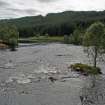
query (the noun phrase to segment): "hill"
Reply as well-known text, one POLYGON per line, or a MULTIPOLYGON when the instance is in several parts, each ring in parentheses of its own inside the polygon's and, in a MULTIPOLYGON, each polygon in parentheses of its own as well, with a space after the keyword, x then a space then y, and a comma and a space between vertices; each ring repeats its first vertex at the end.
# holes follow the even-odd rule
POLYGON ((74 30, 75 28, 80 27, 84 29, 90 25, 92 23, 96 21, 103 21, 101 22, 105 23, 105 11, 97 11, 99 12, 93 11, 64 11, 66 12, 58 13, 51 13, 45 16, 46 17, 40 16, 42 15, 36 16, 24 17, 15 19, 1 20, 0 21, 0 25, 7 24, 12 24, 16 25, 20 33, 20 36, 23 37, 27 37, 34 36, 38 34, 44 34, 42 35, 48 34, 52 36, 63 35, 67 34, 71 34, 74 30))

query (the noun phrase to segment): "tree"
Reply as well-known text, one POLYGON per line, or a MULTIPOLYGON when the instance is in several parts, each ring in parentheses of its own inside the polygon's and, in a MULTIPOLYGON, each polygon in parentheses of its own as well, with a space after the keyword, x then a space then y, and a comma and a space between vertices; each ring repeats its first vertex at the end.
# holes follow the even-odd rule
POLYGON ((2 42, 8 45, 13 52, 18 44, 19 33, 17 29, 14 25, 2 25, 4 26, 0 27, 0 40, 2 40, 2 42))
POLYGON ((104 52, 105 54, 105 28, 104 24, 100 22, 95 22, 97 23, 93 23, 87 30, 84 36, 83 40, 83 44, 86 49, 85 51, 87 52, 89 56, 91 56, 93 62, 93 66, 96 67, 97 65, 97 58, 100 57, 104 52))
POLYGON ((64 35, 64 43, 69 44, 69 35, 64 35))
POLYGON ((8 27, 7 27, 3 25, 4 26, 0 26, 0 40, 4 43, 8 43, 9 35, 7 29, 8 31, 8 27))
POLYGON ((78 45, 79 45, 83 44, 81 43, 83 39, 83 35, 84 35, 83 29, 78 28, 74 30, 73 34, 71 34, 69 40, 70 38, 69 42, 70 40, 70 43, 78 45))
POLYGON ((18 43, 16 38, 12 38, 8 40, 10 41, 9 42, 10 46, 9 44, 11 51, 15 51, 16 49, 17 43, 18 43))

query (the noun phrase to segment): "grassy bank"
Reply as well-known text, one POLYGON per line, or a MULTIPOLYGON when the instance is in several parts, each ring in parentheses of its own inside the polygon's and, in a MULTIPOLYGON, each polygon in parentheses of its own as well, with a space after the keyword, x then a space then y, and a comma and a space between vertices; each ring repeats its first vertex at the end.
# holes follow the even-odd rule
POLYGON ((19 39, 19 43, 40 43, 47 42, 45 43, 50 42, 64 42, 64 37, 62 36, 51 36, 53 37, 49 36, 40 36, 38 37, 34 36, 36 37, 25 38, 21 38, 19 39))

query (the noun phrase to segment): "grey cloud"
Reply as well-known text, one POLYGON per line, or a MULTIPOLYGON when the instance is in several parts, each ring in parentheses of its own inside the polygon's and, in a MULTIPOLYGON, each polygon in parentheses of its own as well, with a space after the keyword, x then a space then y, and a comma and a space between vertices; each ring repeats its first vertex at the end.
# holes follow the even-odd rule
POLYGON ((37 0, 37 1, 45 3, 43 2, 53 2, 57 0, 37 0))
POLYGON ((17 17, 19 16, 14 12, 14 14, 12 11, 12 13, 8 10, 4 9, 0 9, 0 19, 10 18, 17 17))
POLYGON ((100 0, 86 0, 88 1, 82 0, 0 0, 0 18, 13 18, 27 16, 37 15, 41 14, 42 15, 46 15, 48 13, 53 13, 69 10, 81 10, 85 11, 90 10, 104 10, 105 8, 105 0, 101 0, 103 1, 101 3, 100 0))
POLYGON ((40 12, 40 11, 33 9, 26 9, 25 12, 29 14, 41 13, 40 12))
POLYGON ((13 12, 21 13, 22 15, 22 13, 32 15, 34 15, 41 12, 39 10, 31 9, 17 9, 13 8, 9 8, 7 9, 13 12))
POLYGON ((3 7, 11 5, 10 4, 6 2, 2 1, 0 1, 0 7, 3 7))

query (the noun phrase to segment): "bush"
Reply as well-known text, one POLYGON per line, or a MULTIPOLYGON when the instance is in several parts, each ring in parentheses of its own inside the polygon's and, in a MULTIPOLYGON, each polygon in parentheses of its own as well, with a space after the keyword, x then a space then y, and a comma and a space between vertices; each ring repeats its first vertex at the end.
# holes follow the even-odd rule
POLYGON ((80 72, 81 74, 86 75, 95 75, 102 74, 101 69, 100 68, 87 65, 86 64, 76 63, 77 64, 72 64, 70 67, 72 71, 80 72))
POLYGON ((2 25, 4 26, 0 26, 0 42, 7 45, 8 47, 9 45, 9 48, 13 51, 14 51, 18 44, 19 33, 17 29, 14 25, 2 25))
POLYGON ((18 42, 16 38, 11 38, 9 41, 9 46, 11 51, 15 51, 16 50, 16 46, 18 46, 18 42))
POLYGON ((69 44, 69 35, 64 35, 64 43, 69 44))
POLYGON ((73 34, 70 35, 69 39, 69 43, 77 45, 81 45, 82 43, 84 32, 85 31, 81 29, 78 29, 74 30, 73 34))

